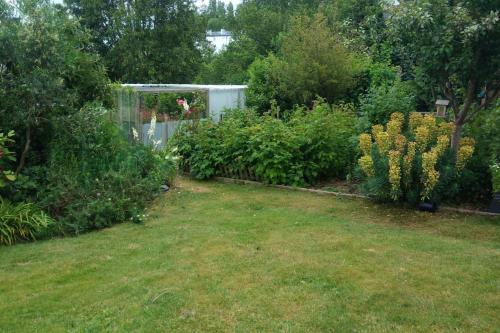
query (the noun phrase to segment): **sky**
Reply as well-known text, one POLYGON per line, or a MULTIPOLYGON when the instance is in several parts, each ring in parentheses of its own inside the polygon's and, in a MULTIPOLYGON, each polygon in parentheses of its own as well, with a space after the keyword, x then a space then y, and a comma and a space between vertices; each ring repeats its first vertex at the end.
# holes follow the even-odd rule
MULTIPOLYGON (((241 3, 243 1, 241 0, 221 0, 223 1, 227 4, 230 2, 232 2, 235 7, 241 3)), ((207 5, 209 1, 210 0, 195 0, 195 1, 198 7, 204 4, 207 5)), ((52 0, 52 2, 57 3, 61 3, 64 1, 62 0, 52 0)))
MULTIPOLYGON (((241 3, 243 1, 241 0, 223 0, 227 5, 230 2, 232 2, 235 7, 241 3)), ((200 6, 204 3, 206 5, 207 5, 209 1, 207 0, 196 0, 197 5, 200 6)))

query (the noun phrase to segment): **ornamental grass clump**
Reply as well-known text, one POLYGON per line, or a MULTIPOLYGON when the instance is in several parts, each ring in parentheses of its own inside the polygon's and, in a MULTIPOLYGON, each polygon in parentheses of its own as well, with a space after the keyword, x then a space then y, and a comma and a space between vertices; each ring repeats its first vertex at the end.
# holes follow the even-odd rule
POLYGON ((358 161, 359 168, 362 172, 364 179, 363 187, 368 194, 380 200, 406 202, 414 204, 425 201, 438 202, 446 198, 446 196, 458 190, 457 177, 464 169, 474 152, 474 140, 470 138, 463 138, 455 156, 450 146, 451 136, 453 132, 453 123, 436 119, 433 115, 424 115, 414 112, 409 115, 408 119, 401 113, 393 113, 386 126, 378 125, 373 125, 371 136, 367 133, 361 134, 359 138, 359 147, 362 155, 358 161))

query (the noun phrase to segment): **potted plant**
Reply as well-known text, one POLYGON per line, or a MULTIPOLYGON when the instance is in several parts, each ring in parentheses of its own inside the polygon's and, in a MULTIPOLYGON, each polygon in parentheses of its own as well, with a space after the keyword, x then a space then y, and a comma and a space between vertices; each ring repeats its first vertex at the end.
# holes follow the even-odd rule
POLYGON ((494 213, 500 213, 500 163, 496 162, 494 162, 490 167, 492 178, 492 188, 493 192, 492 199, 490 207, 490 211, 494 213))

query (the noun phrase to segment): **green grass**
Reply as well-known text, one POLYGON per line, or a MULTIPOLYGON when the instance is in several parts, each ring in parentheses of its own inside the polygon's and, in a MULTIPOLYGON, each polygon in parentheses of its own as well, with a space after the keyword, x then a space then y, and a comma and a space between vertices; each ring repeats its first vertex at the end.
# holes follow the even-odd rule
POLYGON ((181 180, 178 188, 158 200, 144 225, 125 224, 75 238, 59 239, 0 248, 0 332, 201 332, 398 332, 495 332, 500 326, 500 219, 439 213, 434 215, 378 205, 361 200, 345 199, 270 188, 181 180))

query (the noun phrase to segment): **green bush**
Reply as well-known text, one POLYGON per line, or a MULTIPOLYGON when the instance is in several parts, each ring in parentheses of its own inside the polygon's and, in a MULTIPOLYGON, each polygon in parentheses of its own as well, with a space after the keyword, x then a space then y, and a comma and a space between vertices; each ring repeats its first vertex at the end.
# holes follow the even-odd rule
POLYGON ((492 188, 492 176, 490 165, 494 162, 500 163, 500 125, 500 101, 495 102, 497 103, 488 109, 478 113, 470 122, 465 125, 464 130, 465 135, 469 136, 475 139, 476 143, 476 148, 473 157, 461 176, 459 180, 459 192, 453 201, 460 202, 465 200, 470 201, 487 201, 491 198, 492 188))
POLYGON ((54 222, 50 217, 33 204, 29 203, 18 203, 16 204, 0 198, 0 245, 11 245, 19 241, 26 240, 35 240, 38 235, 50 227, 54 222))
POLYGON ((369 92, 360 98, 360 110, 361 114, 360 125, 362 131, 368 131, 372 125, 380 124, 385 125, 389 120, 392 113, 397 112, 402 112, 407 118, 411 111, 416 110, 416 101, 414 93, 410 83, 402 81, 398 78, 392 82, 385 82, 381 79, 374 80, 369 92))
POLYGON ((15 181, 16 177, 13 171, 8 169, 15 160, 14 154, 9 147, 14 144, 14 140, 12 138, 14 135, 14 131, 10 131, 6 134, 0 132, 0 189, 5 185, 7 181, 15 181))
POLYGON ((107 110, 94 105, 86 108, 76 114, 58 118, 53 129, 53 138, 49 147, 47 161, 45 166, 27 168, 16 183, 11 186, 10 198, 33 201, 57 221, 56 230, 61 233, 77 234, 83 232, 110 226, 116 223, 127 221, 141 222, 145 205, 152 200, 162 184, 168 183, 175 175, 176 164, 166 151, 153 151, 150 147, 130 144, 116 125, 108 120, 107 110))
POLYGON ((274 184, 304 185, 317 182, 321 178, 346 176, 354 162, 355 156, 355 144, 351 139, 355 134, 356 121, 352 113, 330 108, 327 104, 319 104, 312 110, 296 109, 285 121, 268 115, 260 118, 254 110, 233 110, 226 112, 224 119, 218 125, 210 121, 205 121, 189 125, 178 131, 171 142, 178 150, 183 168, 197 178, 204 179, 219 175, 241 178, 251 178, 274 184))

